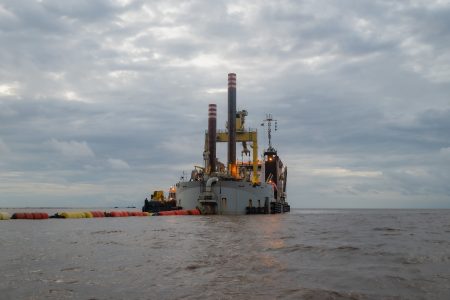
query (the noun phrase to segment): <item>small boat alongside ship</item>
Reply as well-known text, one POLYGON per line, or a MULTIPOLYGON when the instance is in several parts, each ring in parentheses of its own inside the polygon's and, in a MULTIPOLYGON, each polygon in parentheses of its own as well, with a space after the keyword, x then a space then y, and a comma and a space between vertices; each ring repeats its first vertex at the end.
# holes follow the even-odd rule
POLYGON ((272 122, 277 122, 268 114, 263 124, 267 126, 269 145, 263 152, 263 156, 259 159, 257 129, 245 128, 245 118, 248 114, 246 110, 236 111, 236 73, 228 73, 228 120, 225 130, 217 130, 217 104, 209 104, 208 113, 208 128, 205 134, 205 141, 203 155, 204 162, 202 167, 196 166, 192 171, 189 179, 183 178, 169 190, 169 197, 165 199, 162 191, 156 191, 152 194, 150 202, 147 198, 142 211, 155 212, 184 209, 186 210, 197 209, 203 214, 237 215, 246 214, 269 214, 290 212, 290 207, 287 201, 286 185, 287 181, 287 168, 283 163, 271 141, 272 122), (216 155, 216 143, 228 142, 227 157, 227 164, 220 162, 216 155), (236 143, 242 143, 242 160, 238 161, 236 157, 236 143), (244 162, 244 156, 248 157, 250 161, 244 162))

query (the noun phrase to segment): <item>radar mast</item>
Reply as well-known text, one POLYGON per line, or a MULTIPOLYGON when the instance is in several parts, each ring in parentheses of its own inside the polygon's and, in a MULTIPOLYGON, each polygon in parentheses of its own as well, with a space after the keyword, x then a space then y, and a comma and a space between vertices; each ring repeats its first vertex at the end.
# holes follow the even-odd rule
POLYGON ((266 118, 261 124, 261 126, 265 126, 265 123, 267 123, 267 131, 268 137, 269 147, 267 150, 267 151, 272 152, 276 152, 276 151, 272 146, 271 137, 272 139, 272 122, 274 122, 274 131, 277 131, 277 120, 273 119, 273 118, 272 114, 266 114, 266 118))

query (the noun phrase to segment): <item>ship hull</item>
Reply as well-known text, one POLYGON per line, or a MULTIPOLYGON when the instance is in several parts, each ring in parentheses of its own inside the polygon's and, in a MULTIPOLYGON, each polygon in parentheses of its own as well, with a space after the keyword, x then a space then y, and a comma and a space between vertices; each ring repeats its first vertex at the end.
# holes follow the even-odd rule
POLYGON ((213 184, 209 191, 206 187, 204 181, 197 181, 181 182, 177 183, 177 191, 176 195, 177 205, 183 207, 183 209, 191 209, 198 208, 207 213, 227 215, 233 215, 246 214, 250 211, 257 211, 260 213, 270 213, 270 204, 275 201, 273 189, 272 185, 264 183, 258 185, 254 185, 249 182, 220 180, 213 184), (210 197, 203 197, 206 191, 210 197))

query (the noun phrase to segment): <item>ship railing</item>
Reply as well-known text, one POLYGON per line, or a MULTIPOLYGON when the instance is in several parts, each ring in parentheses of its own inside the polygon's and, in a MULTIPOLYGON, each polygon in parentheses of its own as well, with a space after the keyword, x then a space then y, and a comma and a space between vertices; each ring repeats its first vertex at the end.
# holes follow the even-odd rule
MULTIPOLYGON (((258 130, 255 128, 246 128, 243 130, 236 130, 236 132, 255 132, 258 130)), ((226 129, 217 129, 217 133, 228 133, 228 130, 226 129)), ((204 132, 207 133, 207 130, 204 132)))

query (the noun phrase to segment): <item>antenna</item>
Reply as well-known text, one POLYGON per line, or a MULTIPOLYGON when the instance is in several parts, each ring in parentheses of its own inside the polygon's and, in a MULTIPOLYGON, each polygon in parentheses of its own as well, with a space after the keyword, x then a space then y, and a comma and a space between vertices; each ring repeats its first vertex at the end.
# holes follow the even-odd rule
POLYGON ((268 126, 267 133, 268 131, 268 135, 269 147, 267 150, 269 151, 273 151, 275 150, 272 146, 271 138, 272 136, 272 122, 274 122, 274 130, 277 131, 278 129, 277 120, 273 119, 273 118, 272 114, 266 114, 266 118, 261 125, 262 126, 264 126, 266 122, 268 126))

